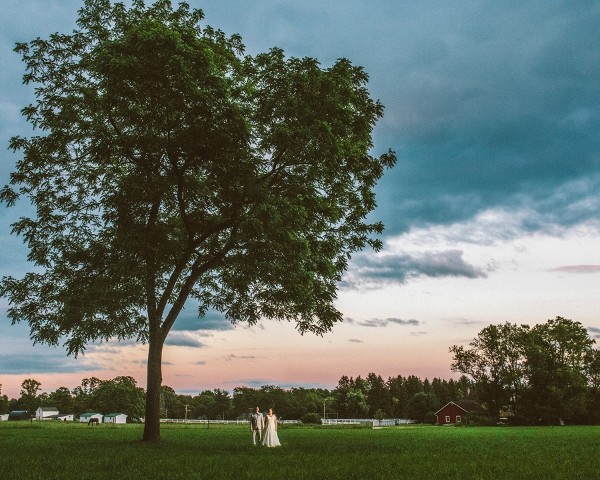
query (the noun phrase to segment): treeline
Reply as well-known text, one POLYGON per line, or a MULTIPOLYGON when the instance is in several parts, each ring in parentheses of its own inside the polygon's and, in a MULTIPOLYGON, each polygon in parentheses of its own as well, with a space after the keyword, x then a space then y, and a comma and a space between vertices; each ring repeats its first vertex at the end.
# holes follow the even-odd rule
MULTIPOLYGON (((364 377, 341 377, 336 388, 331 390, 319 388, 294 388, 286 389, 273 385, 266 385, 259 388, 237 387, 231 393, 222 389, 205 390, 196 395, 177 394, 170 386, 162 386, 161 403, 161 418, 212 419, 232 419, 245 418, 257 405, 264 411, 271 407, 283 419, 311 419, 320 418, 324 415, 329 418, 408 418, 420 421, 431 421, 436 410, 449 401, 459 402, 463 404, 477 404, 473 383, 464 376, 458 380, 428 379, 423 380, 415 376, 390 377, 386 380, 373 372, 364 377)), ((138 386, 132 377, 121 376, 111 380, 103 380, 93 377, 82 380, 81 385, 73 389, 61 387, 51 393, 40 393, 41 383, 33 379, 26 379, 22 384, 19 398, 10 400, 5 396, 0 395, 0 413, 15 410, 28 410, 33 413, 40 406, 53 406, 63 413, 73 413, 77 415, 89 411, 126 413, 131 421, 143 417, 145 397, 144 390, 138 386)))
POLYGON ((508 323, 501 325, 491 325, 483 329, 470 344, 470 348, 454 345, 450 350, 453 356, 452 370, 470 376, 478 393, 478 400, 483 413, 493 420, 501 415, 516 424, 565 423, 600 423, 600 351, 594 348, 595 341, 581 323, 559 317, 533 327, 508 323))
POLYGON ((27 410, 33 414, 39 407, 55 407, 62 413, 72 413, 76 415, 91 411, 105 413, 126 413, 129 419, 135 419, 143 417, 145 405, 145 392, 143 388, 138 387, 135 379, 128 376, 119 376, 111 380, 101 380, 95 377, 83 379, 80 386, 70 389, 66 387, 61 387, 50 393, 40 392, 42 384, 34 379, 26 379, 21 383, 20 398, 9 400, 6 395, 0 395, 0 414, 15 410, 27 410))
MULTIPOLYGON (((600 351, 594 348, 595 341, 579 322, 558 317, 543 324, 532 327, 507 323, 485 327, 467 348, 455 345, 449 349, 453 355, 452 370, 463 374, 458 380, 422 379, 412 375, 383 378, 375 373, 354 377, 341 376, 335 389, 301 388, 284 389, 270 384, 256 388, 241 386, 230 392, 221 389, 205 390, 196 395, 181 395, 168 386, 162 386, 160 409, 162 418, 242 419, 258 405, 263 411, 271 407, 283 419, 356 418, 406 418, 424 422, 435 422, 434 412, 450 401, 460 404, 470 412, 467 420, 495 424, 501 416, 513 424, 568 423, 600 423, 600 351)), ((61 387, 52 393, 40 393, 41 384, 32 378, 23 381, 20 398, 10 400, 0 392, 0 413, 16 410, 34 411, 40 406, 53 406, 63 413, 80 414, 87 411, 126 413, 130 419, 142 418, 144 412, 145 394, 132 377, 121 376, 111 380, 87 378, 75 389, 61 387)))

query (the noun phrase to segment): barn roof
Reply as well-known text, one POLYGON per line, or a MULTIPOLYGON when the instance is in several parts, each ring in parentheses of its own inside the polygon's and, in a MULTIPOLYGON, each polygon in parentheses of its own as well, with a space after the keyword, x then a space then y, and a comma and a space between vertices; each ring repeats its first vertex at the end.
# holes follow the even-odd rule
POLYGON ((57 411, 58 413, 58 408, 54 407, 40 407, 38 408, 42 410, 40 411, 57 411))
POLYGON ((466 413, 468 413, 468 411, 464 408, 452 401, 450 402, 449 402, 437 411, 435 412, 435 416, 436 415, 450 405, 453 405, 461 409, 462 410, 466 413))
POLYGON ((108 417, 114 417, 122 415, 127 416, 127 414, 121 413, 110 413, 103 416, 108 417))

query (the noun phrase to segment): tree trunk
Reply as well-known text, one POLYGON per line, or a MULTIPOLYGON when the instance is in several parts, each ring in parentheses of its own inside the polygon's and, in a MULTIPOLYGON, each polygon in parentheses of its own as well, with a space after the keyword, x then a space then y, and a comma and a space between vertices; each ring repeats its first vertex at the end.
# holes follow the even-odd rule
POLYGON ((160 441, 160 399, 162 379, 162 351, 164 342, 151 336, 149 343, 147 371, 147 385, 145 411, 145 423, 143 436, 142 440, 146 442, 156 442, 160 441))

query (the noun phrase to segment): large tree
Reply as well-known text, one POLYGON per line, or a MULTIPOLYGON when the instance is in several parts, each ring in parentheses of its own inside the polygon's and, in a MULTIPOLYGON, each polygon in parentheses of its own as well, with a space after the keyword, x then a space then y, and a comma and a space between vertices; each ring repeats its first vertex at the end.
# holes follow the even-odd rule
POLYGON ((477 337, 470 344, 470 348, 454 345, 449 349, 453 355, 452 370, 471 376, 477 385, 479 396, 485 403, 489 412, 493 416, 497 416, 500 410, 504 408, 515 409, 516 402, 523 389, 525 382, 525 366, 526 362, 525 349, 529 332, 529 326, 512 324, 508 323, 498 325, 490 325, 479 332, 477 337))
POLYGON ((555 421, 561 417, 569 421, 587 421, 587 406, 595 401, 594 378, 595 342, 581 323, 560 317, 532 327, 507 323, 485 327, 470 344, 471 348, 466 349, 462 346, 453 346, 450 350, 454 355, 451 369, 471 376, 476 383, 478 396, 487 404, 488 412, 495 417, 501 408, 509 408, 519 421, 536 422, 542 419, 555 421))
POLYGON ((530 418, 544 418, 550 420, 563 419, 573 422, 586 421, 587 409, 587 396, 593 386, 589 373, 594 353, 593 346, 595 342, 581 323, 561 317, 557 317, 533 328, 527 346, 527 365, 528 385, 525 413, 530 418))
POLYGON ((20 279, 3 278, 0 293, 10 300, 9 318, 28 322, 33 341, 65 345, 69 354, 81 353, 89 341, 132 338, 148 343, 147 393, 144 440, 159 440, 159 426, 162 349, 167 336, 188 298, 198 302, 200 319, 210 309, 217 309, 233 322, 255 323, 262 319, 284 319, 295 322, 300 332, 326 333, 342 317, 334 305, 338 283, 352 253, 369 245, 379 249, 382 224, 365 220, 375 206, 373 188, 385 169, 396 162, 392 151, 372 157, 372 129, 384 108, 369 96, 365 71, 343 58, 327 69, 311 58, 286 58, 279 48, 254 57, 244 56, 241 39, 202 25, 202 12, 182 3, 175 9, 169 0, 160 0, 147 8, 141 0, 134 0, 130 8, 104 0, 85 0, 74 31, 16 45, 27 67, 23 82, 35 85, 36 101, 22 111, 39 133, 29 138, 13 137, 10 148, 24 153, 0 197, 10 206, 23 196, 35 206, 35 213, 13 224, 13 232, 24 237, 35 269, 20 279))

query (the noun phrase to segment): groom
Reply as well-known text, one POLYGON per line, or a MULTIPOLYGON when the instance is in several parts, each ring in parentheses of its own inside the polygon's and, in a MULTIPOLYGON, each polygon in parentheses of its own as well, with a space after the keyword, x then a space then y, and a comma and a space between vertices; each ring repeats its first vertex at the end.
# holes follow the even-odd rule
POLYGON ((260 443, 262 430, 264 427, 264 416, 260 413, 258 405, 255 412, 250 415, 250 423, 252 434, 253 444, 257 446, 257 435, 258 437, 258 443, 260 443))

